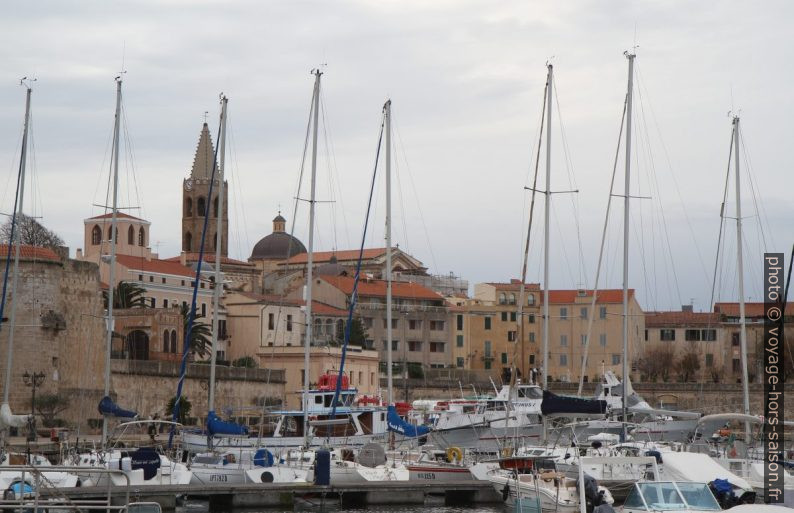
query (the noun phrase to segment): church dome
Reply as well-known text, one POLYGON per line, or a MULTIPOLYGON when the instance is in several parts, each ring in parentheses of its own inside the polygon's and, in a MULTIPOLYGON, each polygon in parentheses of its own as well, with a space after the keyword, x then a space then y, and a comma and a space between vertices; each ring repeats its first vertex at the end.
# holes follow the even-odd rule
POLYGON ((308 252, 300 240, 293 236, 285 232, 285 227, 286 221, 280 214, 273 221, 273 233, 266 236, 257 242, 254 247, 251 256, 249 260, 283 260, 299 254, 308 252))

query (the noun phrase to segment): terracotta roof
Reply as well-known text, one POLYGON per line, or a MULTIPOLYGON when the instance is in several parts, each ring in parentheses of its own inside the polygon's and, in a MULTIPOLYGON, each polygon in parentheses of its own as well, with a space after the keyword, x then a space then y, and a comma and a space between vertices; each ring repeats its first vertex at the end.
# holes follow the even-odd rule
MULTIPOLYGON (((26 260, 36 260, 61 262, 61 260, 57 253, 48 248, 25 245, 20 245, 20 258, 26 260)), ((5 260, 8 253, 8 244, 0 244, 0 260, 5 260)), ((14 257, 15 252, 15 248, 11 247, 11 256, 14 257)))
MULTIPOLYGON (((517 279, 512 279, 510 283, 490 282, 486 283, 492 286, 501 291, 520 291, 521 285, 521 281, 517 279)), ((525 283, 525 290, 540 290, 540 283, 525 283)))
POLYGON ((645 315, 645 327, 687 326, 713 326, 719 324, 719 314, 706 312, 663 311, 665 312, 647 312, 645 315))
MULTIPOLYGON (((305 306, 306 302, 302 299, 286 298, 276 295, 265 295, 248 292, 240 292, 239 294, 255 301, 264 303, 281 304, 285 306, 300 307, 305 306)), ((315 300, 312 303, 312 309, 314 314, 329 316, 347 317, 348 311, 340 309, 315 300)))
MULTIPOLYGON (((237 265, 249 267, 254 267, 254 264, 244 261, 234 259, 227 257, 221 257, 221 264, 237 265)), ((187 262, 198 262, 199 252, 190 252, 185 255, 187 262)), ((203 259, 204 262, 215 263, 215 256, 214 252, 209 253, 205 252, 203 259)), ((181 255, 164 259, 161 261, 172 262, 181 262, 181 255)))
MULTIPOLYGON (((720 314, 731 317, 739 317, 739 302, 734 303, 715 303, 714 308, 714 312, 720 314)), ((745 302, 745 317, 764 317, 764 303, 758 302, 745 302)), ((787 303, 785 315, 790 316, 794 315, 794 303, 787 303)))
MULTIPOLYGON (((117 212, 116 216, 118 220, 119 219, 129 219, 143 222, 148 223, 146 220, 132 216, 128 214, 121 212, 117 212)), ((112 213, 108 213, 102 215, 91 217, 84 221, 87 222, 93 220, 97 220, 112 219, 112 213)))
MULTIPOLYGON (((575 288, 570 290, 549 290, 549 296, 550 304, 558 304, 575 303, 577 298, 581 297, 592 298, 593 290, 584 290, 584 296, 579 295, 580 291, 575 288)), ((623 299, 623 293, 622 289, 606 289, 598 291, 596 303, 622 303, 623 299)), ((634 289, 629 289, 628 294, 630 299, 634 294, 634 289)), ((542 293, 539 299, 541 304, 543 301, 542 293)))
MULTIPOLYGON (((443 301, 443 297, 439 294, 421 285, 414 283, 393 281, 392 284, 392 296, 401 298, 412 299, 422 299, 443 301)), ((386 280, 366 280, 361 279, 358 285, 358 295, 361 297, 386 297, 386 280)), ((341 276, 321 276, 318 278, 325 281, 348 295, 352 294, 355 279, 353 277, 341 276)))
POLYGON ((155 273, 183 276, 195 278, 195 271, 177 262, 155 259, 147 260, 146 258, 127 255, 116 255, 117 262, 132 270, 155 273))
MULTIPOLYGON (((336 256, 337 261, 355 261, 359 259, 360 250, 344 250, 336 251, 314 252, 313 260, 314 264, 325 263, 330 261, 331 257, 336 256)), ((385 253, 386 249, 385 247, 382 248, 368 248, 363 250, 363 259, 371 259, 379 257, 385 253)), ((308 262, 308 253, 301 253, 294 256, 287 260, 285 264, 303 264, 308 262)))

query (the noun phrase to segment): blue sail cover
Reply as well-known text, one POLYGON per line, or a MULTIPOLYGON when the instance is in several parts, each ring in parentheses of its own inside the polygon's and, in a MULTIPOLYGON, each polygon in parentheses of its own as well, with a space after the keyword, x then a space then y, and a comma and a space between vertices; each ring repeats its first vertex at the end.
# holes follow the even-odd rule
POLYGON ((397 412, 395 407, 390 405, 387 412, 387 422, 389 431, 392 431, 401 434, 406 437, 413 438, 424 436, 429 432, 429 427, 425 426, 418 426, 409 423, 402 419, 397 412))
POLYGON ((217 434, 226 435, 248 435, 248 428, 235 423, 221 420, 213 410, 208 413, 207 424, 207 429, 209 433, 213 435, 217 434))
POLYGON ((139 416, 136 412, 123 409, 113 402, 113 400, 108 396, 104 396, 98 404, 98 412, 104 416, 124 418, 136 418, 139 416))

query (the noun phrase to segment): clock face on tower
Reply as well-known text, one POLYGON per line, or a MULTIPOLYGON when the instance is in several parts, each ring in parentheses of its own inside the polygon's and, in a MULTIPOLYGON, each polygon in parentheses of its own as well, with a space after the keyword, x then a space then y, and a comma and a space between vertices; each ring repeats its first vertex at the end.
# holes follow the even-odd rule
POLYGON ((192 179, 188 179, 184 181, 184 189, 189 192, 190 191, 193 189, 193 181, 192 179))

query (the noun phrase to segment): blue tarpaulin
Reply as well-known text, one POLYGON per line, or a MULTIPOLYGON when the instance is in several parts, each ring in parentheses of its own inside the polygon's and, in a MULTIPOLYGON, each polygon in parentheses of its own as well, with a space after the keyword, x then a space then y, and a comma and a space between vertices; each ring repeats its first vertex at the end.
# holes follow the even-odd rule
POLYGON ((135 412, 123 409, 113 402, 113 400, 108 396, 104 396, 98 404, 98 409, 99 413, 105 416, 108 416, 124 418, 137 418, 138 414, 135 412))
POLYGON ((248 428, 235 423, 221 420, 213 410, 208 413, 207 424, 207 429, 209 433, 213 435, 217 434, 228 435, 248 435, 248 428))
POLYGON ((412 438, 424 436, 429 432, 429 428, 426 426, 418 426, 409 423, 402 419, 397 412, 394 406, 388 406, 387 418, 388 430, 404 435, 405 437, 412 438))

